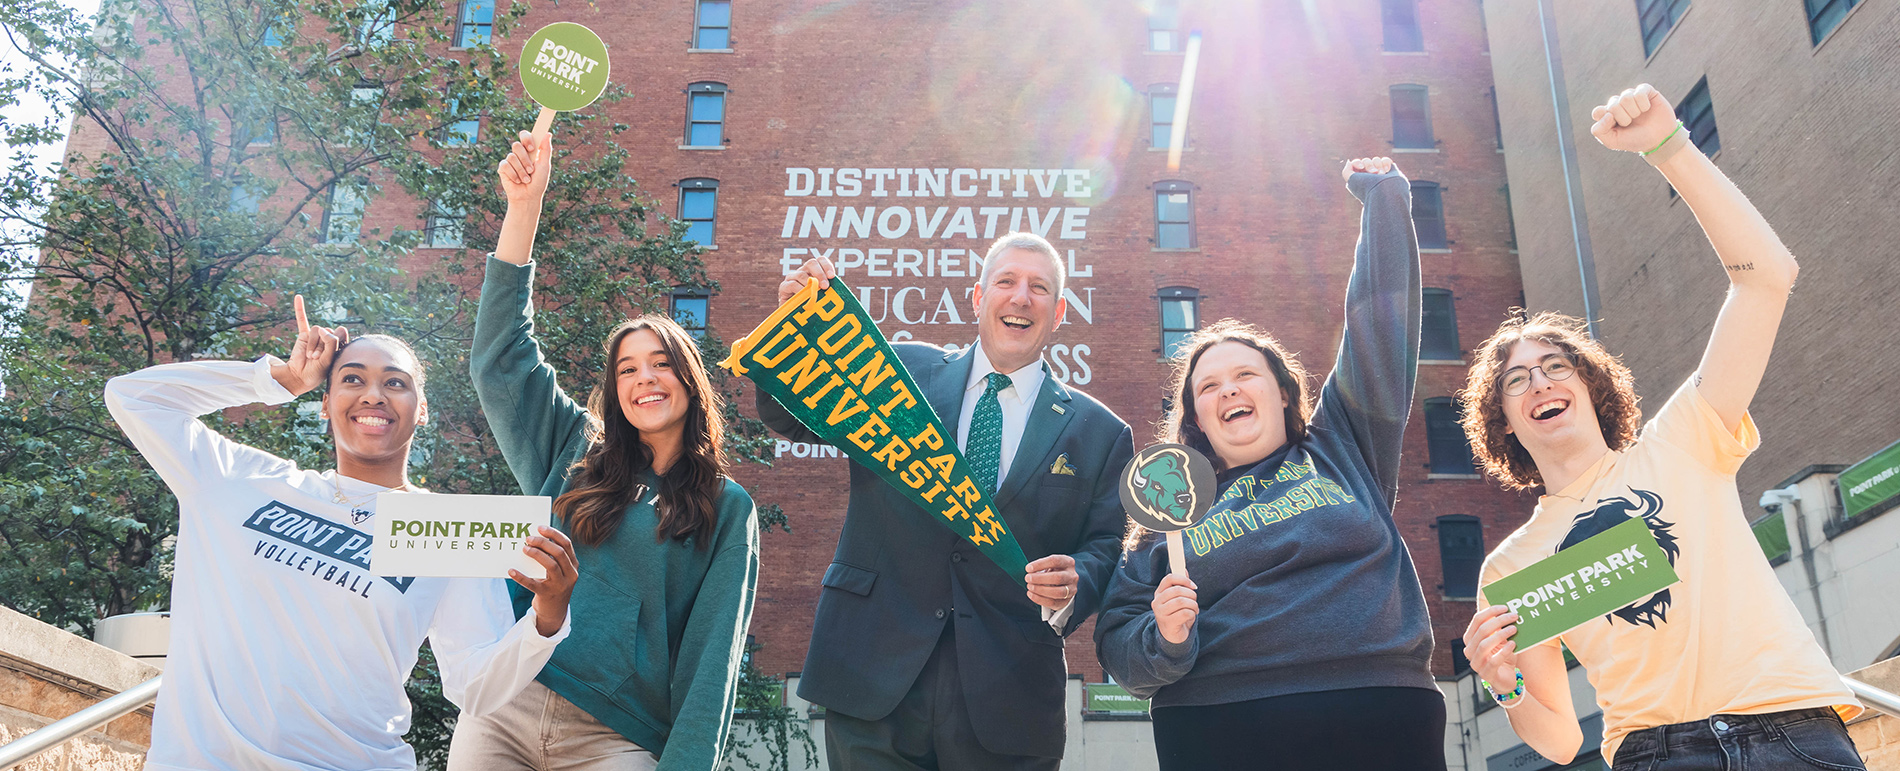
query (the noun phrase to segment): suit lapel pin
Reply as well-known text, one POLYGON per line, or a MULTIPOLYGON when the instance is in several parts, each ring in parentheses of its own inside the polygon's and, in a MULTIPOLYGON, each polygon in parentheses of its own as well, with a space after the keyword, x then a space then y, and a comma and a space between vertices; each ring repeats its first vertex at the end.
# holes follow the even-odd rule
POLYGON ((1050 469, 1050 474, 1061 475, 1075 476, 1075 469, 1070 463, 1066 453, 1062 453, 1052 465, 1050 469))
POLYGON ((1066 410, 1062 406, 1058 404, 1051 404, 1052 410, 1058 414, 1065 414, 1066 410))

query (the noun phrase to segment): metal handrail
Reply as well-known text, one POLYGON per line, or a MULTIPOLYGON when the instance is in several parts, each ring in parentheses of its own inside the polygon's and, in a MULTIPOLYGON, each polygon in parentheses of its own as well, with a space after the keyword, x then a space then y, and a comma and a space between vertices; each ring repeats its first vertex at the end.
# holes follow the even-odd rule
POLYGON ((161 684, 162 674, 50 724, 0 747, 0 771, 11 768, 80 735, 93 730, 142 707, 155 699, 161 684))
POLYGON ((1900 718, 1900 697, 1890 692, 1849 676, 1842 676, 1844 681, 1863 704, 1889 716, 1900 718))

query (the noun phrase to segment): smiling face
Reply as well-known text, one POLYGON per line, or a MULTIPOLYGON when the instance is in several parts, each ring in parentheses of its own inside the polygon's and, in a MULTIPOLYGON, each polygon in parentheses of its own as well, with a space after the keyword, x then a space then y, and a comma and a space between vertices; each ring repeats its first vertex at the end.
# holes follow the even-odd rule
POLYGON ((992 258, 974 292, 972 301, 979 328, 979 337, 984 350, 997 372, 1010 373, 1036 361, 1051 339, 1066 309, 1066 303, 1060 296, 1056 264, 1050 255, 1028 249, 1010 248, 992 258))
POLYGON ((1534 338, 1526 338, 1513 346, 1501 376, 1494 387, 1501 389, 1501 407, 1506 420, 1506 432, 1513 434, 1535 457, 1548 449, 1559 448, 1579 442, 1602 442, 1602 431, 1586 380, 1575 375, 1574 360, 1561 348, 1534 338), (1570 377, 1553 380, 1546 374, 1551 368, 1572 368, 1570 377), (1524 379, 1524 393, 1511 395, 1505 385, 1514 379, 1524 379))
POLYGON ((670 435, 675 441, 682 433, 690 404, 687 390, 675 370, 675 364, 654 330, 641 328, 623 336, 614 355, 614 386, 620 409, 626 420, 649 441, 670 435))
POLYGON ((1234 468, 1255 463, 1276 451, 1288 441, 1285 420, 1287 397, 1280 387, 1265 356, 1260 350, 1241 342, 1229 341, 1212 345, 1202 352, 1188 378, 1194 403, 1195 421, 1225 468, 1234 468))
POLYGON ((322 402, 339 455, 365 464, 405 459, 418 425, 427 422, 427 407, 419 377, 420 365, 410 353, 397 345, 371 337, 353 341, 337 354, 322 402))

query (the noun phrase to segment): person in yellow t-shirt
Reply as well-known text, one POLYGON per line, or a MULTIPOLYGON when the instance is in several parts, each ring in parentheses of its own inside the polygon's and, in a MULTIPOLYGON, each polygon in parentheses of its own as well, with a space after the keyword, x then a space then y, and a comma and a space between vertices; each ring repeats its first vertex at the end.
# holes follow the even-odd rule
POLYGON ((1602 754, 1613 770, 1865 768, 1842 723, 1861 711, 1764 559, 1744 517, 1734 475, 1760 440, 1747 408, 1762 378, 1797 270, 1796 261, 1755 207, 1691 142, 1667 100, 1645 83, 1593 109, 1592 133, 1609 149, 1639 152, 1668 179, 1701 223, 1730 279, 1730 290, 1697 370, 1638 433, 1637 396, 1628 369, 1584 333, 1584 321, 1550 312, 1507 323, 1476 352, 1463 398, 1467 434, 1485 469, 1508 487, 1545 489, 1531 518, 1486 558, 1481 581, 1487 584, 1631 518, 1644 519, 1681 582, 1531 649, 1517 650, 1515 614, 1483 597, 1464 637, 1466 655, 1525 742, 1553 762, 1569 763, 1583 744, 1559 640, 1585 668, 1604 715, 1602 754))

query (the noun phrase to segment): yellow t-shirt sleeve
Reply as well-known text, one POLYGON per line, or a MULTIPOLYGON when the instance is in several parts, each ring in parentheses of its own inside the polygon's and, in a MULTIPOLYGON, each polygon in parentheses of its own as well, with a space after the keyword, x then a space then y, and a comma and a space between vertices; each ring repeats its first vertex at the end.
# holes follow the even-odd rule
POLYGON ((1681 385, 1664 406, 1643 429, 1642 438, 1661 441, 1682 452, 1709 469, 1724 475, 1734 475, 1749 455, 1760 446, 1760 436, 1750 413, 1745 412, 1738 430, 1732 433, 1727 429, 1719 415, 1700 393, 1692 378, 1681 385))

